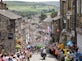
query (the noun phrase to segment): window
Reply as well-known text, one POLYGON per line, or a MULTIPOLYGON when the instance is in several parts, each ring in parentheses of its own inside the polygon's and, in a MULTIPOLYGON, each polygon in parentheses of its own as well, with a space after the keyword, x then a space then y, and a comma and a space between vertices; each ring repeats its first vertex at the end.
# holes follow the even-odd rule
POLYGON ((14 20, 10 20, 10 27, 13 28, 14 28, 15 22, 14 20))
POLYGON ((13 33, 8 33, 8 39, 13 39, 13 33))
POLYGON ((15 20, 9 20, 8 22, 7 29, 10 30, 14 29, 15 27, 15 20))

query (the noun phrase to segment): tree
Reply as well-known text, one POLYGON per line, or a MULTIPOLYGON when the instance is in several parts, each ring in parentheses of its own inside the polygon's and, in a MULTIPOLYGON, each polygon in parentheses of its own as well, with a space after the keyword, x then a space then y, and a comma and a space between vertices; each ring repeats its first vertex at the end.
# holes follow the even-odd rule
POLYGON ((47 19, 47 15, 46 15, 42 13, 39 17, 41 21, 45 19, 46 17, 47 19))
POLYGON ((50 10, 52 11, 51 16, 53 19, 56 15, 57 17, 57 11, 56 13, 55 9, 50 10))
POLYGON ((53 12, 52 11, 51 16, 53 19, 56 15, 57 17, 57 12, 53 12))

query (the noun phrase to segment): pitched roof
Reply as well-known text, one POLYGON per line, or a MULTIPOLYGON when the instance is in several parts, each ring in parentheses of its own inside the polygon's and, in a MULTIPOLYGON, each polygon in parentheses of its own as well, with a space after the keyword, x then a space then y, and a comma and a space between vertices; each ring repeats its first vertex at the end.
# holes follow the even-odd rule
POLYGON ((52 19, 55 21, 61 18, 60 16, 57 16, 52 19))
POLYGON ((9 18, 10 19, 18 19, 22 17, 8 10, 0 10, 0 14, 9 18))
POLYGON ((52 22, 53 19, 55 21, 61 18, 60 16, 55 16, 57 17, 52 18, 49 16, 44 20, 42 21, 47 22, 52 22))

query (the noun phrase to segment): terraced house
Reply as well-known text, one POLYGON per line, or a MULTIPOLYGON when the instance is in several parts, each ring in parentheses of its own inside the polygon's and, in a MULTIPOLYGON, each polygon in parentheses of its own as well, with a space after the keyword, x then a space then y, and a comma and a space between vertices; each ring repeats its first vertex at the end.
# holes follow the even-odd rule
MULTIPOLYGON (((74 3, 75 5, 74 1, 76 0, 60 0, 60 10, 62 18, 62 24, 64 24, 64 20, 66 22, 67 26, 66 25, 67 30, 74 29, 74 25, 75 21, 74 23, 75 17, 74 18, 75 14, 77 17, 76 21, 77 19, 77 24, 76 22, 77 26, 78 27, 81 29, 82 27, 82 14, 81 16, 82 12, 82 1, 81 0, 77 0, 77 9, 76 7, 77 11, 76 15, 74 11, 75 9, 74 3)), ((62 26, 65 27, 65 25, 62 26)))
MULTIPOLYGON (((15 51, 16 43, 16 39, 17 35, 20 35, 21 27, 21 20, 22 22, 21 16, 19 16, 15 14, 8 10, 0 10, 0 49, 4 49, 7 51, 12 51, 10 50, 15 51)), ((2 50, 0 50, 0 51, 1 51, 2 50)))
POLYGON ((22 17, 14 13, 9 10, 8 9, 6 6, 7 5, 3 3, 2 0, 1 0, 0 5, 0 53, 2 49, 5 49, 6 52, 13 51, 11 52, 15 52, 16 44, 16 39, 20 38, 25 34, 21 34, 22 32, 23 27, 21 30, 22 24, 21 25, 22 21, 22 17))
POLYGON ((82 34, 82 0, 77 0, 77 9, 78 21, 78 26, 79 30, 77 30, 78 32, 82 34))

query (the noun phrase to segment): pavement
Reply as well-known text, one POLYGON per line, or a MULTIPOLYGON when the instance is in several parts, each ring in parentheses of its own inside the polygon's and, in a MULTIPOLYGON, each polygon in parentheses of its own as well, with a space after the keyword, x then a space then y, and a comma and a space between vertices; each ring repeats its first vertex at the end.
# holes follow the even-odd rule
POLYGON ((81 34, 77 34, 77 44, 81 53, 82 53, 82 35, 81 34))
POLYGON ((43 60, 39 53, 37 54, 33 54, 32 59, 31 57, 30 61, 57 61, 56 58, 49 54, 47 56, 45 60, 43 60))

